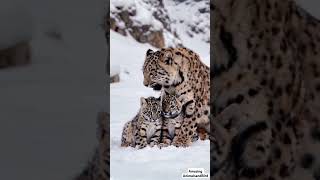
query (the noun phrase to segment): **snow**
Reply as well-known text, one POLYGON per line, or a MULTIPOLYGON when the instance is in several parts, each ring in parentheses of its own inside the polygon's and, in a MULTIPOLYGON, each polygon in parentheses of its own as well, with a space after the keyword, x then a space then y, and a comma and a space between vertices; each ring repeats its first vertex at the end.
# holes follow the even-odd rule
MULTIPOLYGON (((110 49, 111 67, 120 67, 120 82, 111 84, 110 89, 110 134, 111 180, 125 180, 129 179, 138 180, 146 180, 181 179, 181 175, 186 172, 188 168, 203 168, 209 173, 210 163, 209 159, 210 153, 210 146, 209 141, 198 141, 192 144, 192 146, 187 148, 177 148, 172 146, 160 149, 156 147, 152 148, 149 147, 139 150, 129 147, 128 148, 120 147, 122 129, 124 124, 135 116, 139 109, 139 100, 141 96, 145 97, 152 96, 158 97, 160 93, 154 91, 150 88, 144 87, 143 80, 142 66, 144 61, 146 50, 155 48, 147 44, 142 44, 137 42, 131 37, 118 34, 111 30, 110 39, 110 49)), ((207 65, 209 62, 209 54, 205 57, 207 65)))
POLYGON ((135 5, 135 0, 111 0, 110 4, 112 8, 113 6, 116 7, 121 7, 125 9, 129 9, 131 7, 135 5))
MULTIPOLYGON (((117 12, 121 10, 126 10, 130 12, 135 12, 135 15, 130 19, 132 19, 134 24, 137 25, 150 25, 152 30, 159 30, 163 27, 160 21, 155 18, 152 14, 153 11, 151 11, 152 8, 149 3, 139 0, 111 0, 110 4, 110 8, 111 12, 113 12, 117 12)), ((111 14, 115 19, 115 16, 111 13, 111 14)))
POLYGON ((209 54, 210 48, 210 44, 208 43, 210 39, 210 12, 204 13, 200 13, 199 10, 205 8, 209 9, 209 0, 204 0, 196 2, 192 0, 187 0, 183 2, 178 3, 177 1, 167 0, 163 0, 165 6, 173 22, 171 25, 176 31, 181 40, 183 45, 191 49, 200 54, 202 58, 207 58, 207 54, 209 54), (196 33, 191 31, 191 26, 194 26, 197 30, 201 29, 202 33, 196 33))
POLYGON ((151 25, 152 29, 155 30, 159 30, 163 27, 161 23, 161 22, 153 17, 152 12, 151 10, 150 12, 151 7, 148 4, 141 1, 136 1, 136 6, 135 11, 136 9, 136 15, 132 18, 134 21, 134 22, 139 24, 140 25, 151 25))
POLYGON ((21 12, 30 12, 34 25, 31 44, 32 48, 32 65, 17 68, 3 69, 0 72, 0 140, 2 144, 0 150, 0 179, 15 180, 23 179, 42 180, 69 180, 82 170, 92 155, 96 144, 96 115, 99 110, 108 110, 106 92, 105 86, 107 82, 105 74, 105 66, 107 53, 105 39, 103 30, 100 26, 102 22, 104 6, 103 2, 99 0, 95 1, 61 0, 51 1, 33 0, 27 1, 26 5, 10 4, 11 0, 6 0, 9 4, 10 10, 0 5, 0 20, 11 20, 7 27, 1 24, 0 43, 7 41, 1 32, 14 35, 5 43, 13 43, 21 37, 13 37, 26 34, 30 35, 29 26, 24 27, 24 23, 28 24, 28 16, 21 15, 21 21, 16 21, 15 15, 21 6, 21 12), (44 33, 53 29, 62 33, 63 40, 51 39, 44 33), (2 10, 6 10, 6 16, 2 10))

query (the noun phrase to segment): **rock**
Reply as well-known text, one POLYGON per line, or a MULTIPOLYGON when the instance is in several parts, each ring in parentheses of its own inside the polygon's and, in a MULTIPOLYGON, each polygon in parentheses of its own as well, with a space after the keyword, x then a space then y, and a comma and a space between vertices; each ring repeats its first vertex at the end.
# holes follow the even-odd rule
POLYGON ((31 63, 31 53, 30 46, 28 42, 21 42, 11 47, 4 49, 0 49, 0 69, 9 67, 16 66, 25 65, 31 63))
POLYGON ((112 83, 120 82, 120 78, 119 74, 117 74, 110 77, 111 84, 112 83))
POLYGON ((167 10, 164 7, 162 0, 151 0, 147 2, 143 2, 145 6, 141 6, 137 4, 133 4, 128 7, 124 5, 120 6, 119 4, 115 5, 111 10, 110 19, 110 29, 111 29, 125 36, 129 34, 135 39, 139 42, 144 43, 148 43, 153 46, 158 48, 162 48, 171 43, 165 42, 165 33, 169 34, 177 39, 177 46, 179 43, 179 38, 175 30, 171 26, 172 20, 169 18, 167 10), (151 8, 149 9, 145 7, 151 8))

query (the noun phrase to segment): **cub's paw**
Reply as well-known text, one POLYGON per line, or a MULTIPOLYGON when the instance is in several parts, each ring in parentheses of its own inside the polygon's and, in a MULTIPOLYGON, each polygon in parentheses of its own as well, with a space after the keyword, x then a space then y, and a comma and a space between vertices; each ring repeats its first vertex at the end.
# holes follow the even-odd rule
POLYGON ((160 144, 157 142, 150 142, 149 146, 151 147, 155 147, 153 146, 160 144))
POLYGON ((136 144, 136 149, 141 149, 146 147, 148 145, 146 144, 138 144, 137 146, 136 144))
POLYGON ((127 147, 132 145, 129 143, 121 143, 121 147, 127 147))
POLYGON ((170 144, 160 143, 159 145, 158 143, 158 148, 161 148, 159 149, 170 146, 170 144))

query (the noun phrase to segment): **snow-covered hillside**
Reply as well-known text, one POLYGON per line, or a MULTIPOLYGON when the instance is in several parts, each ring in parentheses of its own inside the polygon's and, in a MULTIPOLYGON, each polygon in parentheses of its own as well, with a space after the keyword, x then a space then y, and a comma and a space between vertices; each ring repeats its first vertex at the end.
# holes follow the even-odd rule
POLYGON ((0 71, 0 139, 1 143, 0 154, 0 180, 68 180, 81 171, 91 157, 96 143, 96 116, 98 111, 107 109, 105 66, 107 53, 103 30, 100 26, 103 18, 103 1, 97 0, 88 1, 68 0, 43 1, 39 0, 22 1, 18 0, 5 0, 0 2, 0 46, 7 46, 25 38, 31 39, 32 57, 32 64, 24 67, 4 69, 0 71), (48 31, 61 33, 61 39, 56 39, 48 35, 48 31), (34 28, 30 29, 30 16, 34 24, 34 28))
POLYGON ((198 52, 204 49, 209 49, 210 33, 210 23, 209 0, 128 0, 111 0, 110 8, 111 28, 117 32, 124 35, 130 35, 139 42, 144 43, 148 43, 156 47, 173 47, 182 45, 188 47, 195 43, 202 46, 193 46, 197 52, 198 52))
MULTIPOLYGON (((110 39, 110 56, 112 70, 118 68, 120 72, 120 82, 111 84, 110 91, 110 120, 111 176, 111 180, 125 180, 129 179, 138 180, 148 180, 153 179, 155 180, 172 179, 176 180, 181 179, 181 174, 187 171, 187 168, 203 168, 209 173, 210 160, 209 162, 210 148, 209 141, 198 141, 188 148, 182 148, 170 147, 161 149, 148 147, 139 151, 130 147, 126 148, 120 147, 122 129, 124 124, 135 116, 139 109, 139 101, 140 97, 159 96, 159 92, 155 92, 150 88, 143 86, 143 78, 142 67, 146 52, 149 48, 156 49, 148 44, 143 44, 139 43, 130 36, 123 36, 111 30, 110 39)), ((205 58, 203 58, 204 62, 209 65, 210 56, 204 52, 210 53, 205 49, 201 52, 205 58)))
POLYGON ((189 0, 181 1, 163 0, 165 6, 169 14, 169 16, 172 22, 171 23, 172 28, 174 29, 181 40, 182 45, 191 49, 200 54, 203 58, 207 58, 210 50, 210 11, 209 6, 210 0, 189 0))

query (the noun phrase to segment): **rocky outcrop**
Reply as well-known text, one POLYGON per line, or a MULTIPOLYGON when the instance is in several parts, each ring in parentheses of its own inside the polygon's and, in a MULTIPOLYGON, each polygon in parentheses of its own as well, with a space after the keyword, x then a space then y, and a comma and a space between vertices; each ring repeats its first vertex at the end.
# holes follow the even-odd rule
POLYGON ((4 49, 0 49, 0 69, 15 66, 17 66, 29 64, 31 61, 31 51, 30 46, 28 42, 21 42, 11 47, 4 49))
POLYGON ((125 36, 130 35, 139 42, 144 43, 148 43, 155 47, 160 48, 174 44, 176 45, 180 44, 178 40, 175 42, 166 42, 165 36, 171 36, 176 38, 174 39, 179 39, 178 35, 170 26, 171 22, 168 13, 164 7, 162 0, 152 0, 147 2, 141 1, 137 2, 131 1, 126 2, 122 1, 118 2, 113 2, 110 8, 111 12, 110 17, 110 29, 111 29, 125 36))

